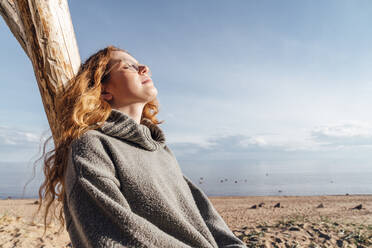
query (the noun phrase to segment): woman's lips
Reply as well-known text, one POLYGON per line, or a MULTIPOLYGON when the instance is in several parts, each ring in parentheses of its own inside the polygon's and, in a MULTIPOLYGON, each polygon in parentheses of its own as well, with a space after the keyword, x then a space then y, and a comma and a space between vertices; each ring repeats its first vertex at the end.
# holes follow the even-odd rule
POLYGON ((146 79, 146 80, 142 82, 142 84, 147 83, 153 81, 150 79, 146 79))

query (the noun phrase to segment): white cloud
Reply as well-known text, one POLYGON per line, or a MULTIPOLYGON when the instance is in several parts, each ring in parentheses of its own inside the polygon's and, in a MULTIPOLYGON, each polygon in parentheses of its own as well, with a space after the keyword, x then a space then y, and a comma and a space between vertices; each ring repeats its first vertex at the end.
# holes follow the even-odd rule
POLYGON ((34 133, 29 131, 17 130, 12 129, 9 127, 0 126, 0 144, 1 146, 5 145, 16 146, 27 146, 37 144, 41 141, 40 140, 41 136, 40 133, 34 133))
POLYGON ((179 135, 177 139, 173 139, 169 142, 177 154, 182 159, 209 159, 213 160, 224 159, 233 159, 237 158, 242 159, 284 159, 294 157, 301 159, 309 158, 342 157, 358 157, 363 156, 371 150, 372 146, 372 124, 367 122, 355 121, 347 121, 336 124, 331 124, 319 126, 312 129, 297 129, 290 132, 274 133, 264 133, 253 135, 249 135, 241 133, 216 134, 212 135, 179 135))
POLYGON ((4 162, 5 161, 27 161, 36 154, 38 150, 40 145, 45 142, 45 137, 42 137, 41 133, 33 131, 16 129, 4 126, 0 126, 0 160, 4 162))
POLYGON ((341 123, 325 126, 321 126, 314 129, 313 132, 314 135, 318 135, 330 137, 339 137, 343 138, 352 137, 372 137, 372 124, 366 122, 356 121, 346 121, 341 123))
POLYGON ((372 124, 367 122, 357 121, 343 121, 338 123, 334 124, 320 126, 315 128, 312 132, 312 137, 317 141, 321 142, 325 145, 352 146, 366 146, 372 145, 372 124))
POLYGON ((258 136, 254 137, 250 137, 246 139, 239 142, 239 143, 241 146, 246 147, 250 145, 264 146, 267 145, 267 142, 264 137, 258 136))
POLYGON ((298 132, 292 131, 294 132, 287 132, 279 134, 271 133, 259 135, 255 135, 248 137, 240 142, 243 147, 247 147, 250 145, 255 145, 263 149, 271 149, 286 151, 290 152, 291 151, 311 151, 319 149, 319 143, 311 139, 311 137, 306 131, 296 130, 298 132))

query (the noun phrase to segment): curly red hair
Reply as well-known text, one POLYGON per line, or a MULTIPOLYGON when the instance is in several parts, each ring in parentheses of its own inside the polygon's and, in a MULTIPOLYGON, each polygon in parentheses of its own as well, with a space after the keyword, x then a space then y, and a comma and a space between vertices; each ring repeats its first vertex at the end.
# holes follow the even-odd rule
MULTIPOLYGON (((46 152, 47 143, 54 137, 51 135, 44 143, 42 155, 36 162, 43 160, 43 171, 45 176, 45 180, 39 189, 39 206, 34 216, 39 212, 44 203, 46 206, 44 213, 44 236, 51 220, 47 223, 47 218, 51 205, 57 200, 57 205, 53 205, 53 215, 60 223, 59 234, 63 229, 65 222, 62 205, 65 195, 64 177, 67 164, 69 146, 73 140, 79 137, 88 130, 97 128, 101 126, 109 116, 112 108, 109 103, 101 99, 101 85, 106 82, 107 66, 110 60, 111 52, 116 51, 122 51, 130 54, 126 50, 110 45, 105 48, 100 50, 89 57, 85 62, 81 64, 77 73, 68 83, 66 89, 57 98, 57 123, 59 123, 61 130, 59 136, 54 138, 55 148, 50 151, 46 152), (56 209, 60 207, 58 217, 56 214, 56 209)), ((156 117, 159 111, 159 104, 156 98, 152 101, 147 103, 144 107, 141 119, 146 118, 150 119, 155 124, 160 124, 164 121, 158 121, 156 117)))

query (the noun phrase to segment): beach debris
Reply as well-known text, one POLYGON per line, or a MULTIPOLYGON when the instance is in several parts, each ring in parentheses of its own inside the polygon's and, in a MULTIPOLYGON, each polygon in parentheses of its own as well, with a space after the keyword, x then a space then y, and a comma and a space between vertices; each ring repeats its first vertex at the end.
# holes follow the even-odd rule
POLYGON ((358 205, 351 209, 355 209, 360 210, 362 209, 362 204, 360 204, 358 205))
POLYGON ((313 227, 311 227, 315 233, 317 233, 320 238, 325 238, 323 239, 330 240, 331 238, 331 237, 318 229, 313 227))
POLYGON ((314 231, 317 232, 319 237, 322 238, 327 239, 325 240, 329 240, 332 238, 330 236, 326 234, 319 230, 320 229, 313 228, 314 231))
POLYGON ((248 236, 248 238, 247 239, 251 242, 258 242, 259 241, 259 237, 255 234, 253 235, 248 236))
POLYGON ((324 206, 321 202, 317 207, 318 208, 324 208, 324 206))
POLYGON ((339 239, 336 241, 337 246, 339 247, 343 247, 343 240, 339 239))
POLYGON ((244 234, 244 233, 240 231, 236 230, 233 231, 233 232, 235 236, 239 237, 238 238, 245 235, 244 234))
POLYGON ((256 209, 257 207, 257 205, 254 205, 249 208, 251 209, 256 209))
POLYGON ((280 208, 280 202, 276 204, 275 203, 274 208, 280 208))
POLYGON ((264 225, 259 224, 259 225, 256 226, 256 228, 258 228, 263 232, 267 231, 268 229, 268 227, 264 225))
POLYGON ((258 207, 263 207, 264 203, 262 202, 258 204, 258 207))
POLYGON ((301 230, 297 227, 293 226, 288 229, 290 231, 299 231, 301 230))
POLYGON ((36 204, 34 205, 39 204, 39 201, 38 200, 34 201, 33 204, 36 204))
POLYGON ((275 240, 276 243, 282 243, 282 240, 280 238, 276 237, 275 240))

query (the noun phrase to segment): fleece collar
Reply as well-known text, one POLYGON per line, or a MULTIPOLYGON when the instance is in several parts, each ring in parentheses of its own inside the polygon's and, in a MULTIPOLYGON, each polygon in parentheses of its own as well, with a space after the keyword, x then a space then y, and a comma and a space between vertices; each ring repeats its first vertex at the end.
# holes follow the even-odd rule
POLYGON ((165 136, 163 132, 158 125, 152 123, 150 119, 146 118, 141 119, 142 124, 139 124, 133 120, 130 116, 113 108, 108 118, 105 122, 102 127, 98 128, 98 130, 110 136, 118 138, 122 140, 129 141, 136 144, 145 149, 150 151, 154 151, 160 148, 165 146, 165 136))

